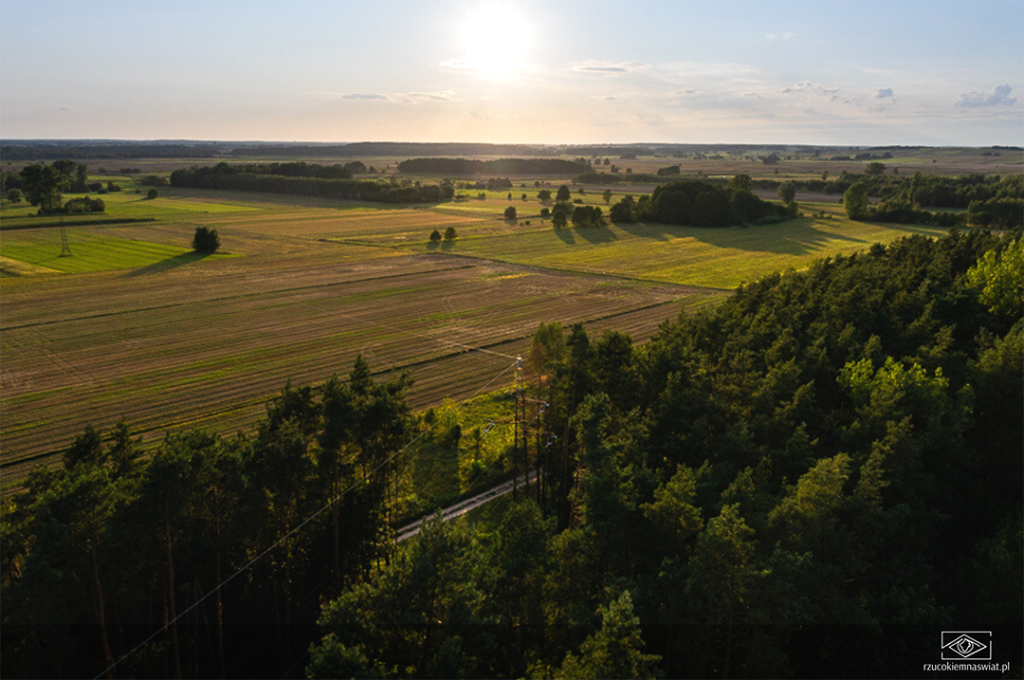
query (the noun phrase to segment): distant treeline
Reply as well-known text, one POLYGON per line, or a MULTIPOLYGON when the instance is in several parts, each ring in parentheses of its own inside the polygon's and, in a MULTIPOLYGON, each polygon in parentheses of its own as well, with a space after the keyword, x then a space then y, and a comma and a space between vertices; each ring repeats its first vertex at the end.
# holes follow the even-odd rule
POLYGON ((889 177, 879 179, 878 175, 868 174, 857 176, 858 180, 850 185, 842 199, 848 215, 853 219, 886 222, 932 224, 946 227, 969 226, 986 228, 1017 229, 1024 227, 1024 176, 1016 175, 1004 179, 974 175, 959 178, 927 177, 918 172, 912 177, 901 178, 889 177), (928 207, 951 208, 966 208, 966 212, 928 211, 928 207), (868 195, 882 196, 881 204, 873 207, 868 204, 868 195))
MULTIPOLYGON (((901 196, 923 207, 967 209, 972 201, 1006 198, 1024 199, 1024 175, 1019 174, 1008 176, 973 174, 955 177, 928 175, 918 172, 912 175, 894 175, 844 172, 835 179, 790 180, 799 191, 830 194, 843 194, 852 185, 859 182, 864 184, 870 197, 886 200, 901 196)), ((781 183, 777 180, 761 179, 753 181, 754 188, 776 190, 781 183)))
POLYGON ((212 142, 185 142, 65 141, 20 141, 0 141, 0 149, 5 160, 12 161, 67 159, 199 158, 255 156, 259 157, 318 158, 347 157, 404 157, 430 155, 466 155, 554 156, 561 153, 562 149, 540 145, 511 145, 479 144, 365 142, 348 144, 310 144, 304 145, 264 143, 212 142))
POLYGON ((561 174, 576 174, 588 167, 585 159, 571 160, 543 158, 508 158, 485 161, 460 158, 418 158, 403 161, 398 164, 399 171, 405 173, 421 173, 438 174, 446 176, 455 175, 484 175, 561 174))
POLYGON ((357 200, 390 203, 421 203, 438 202, 452 197, 455 189, 450 185, 404 186, 386 182, 349 179, 352 173, 341 166, 320 166, 297 163, 235 166, 223 162, 215 166, 195 167, 174 171, 170 178, 172 186, 181 187, 289 194, 346 200, 357 200), (274 169, 284 167, 287 172, 299 172, 302 165, 308 173, 347 174, 349 178, 312 175, 299 176, 273 173, 274 169))

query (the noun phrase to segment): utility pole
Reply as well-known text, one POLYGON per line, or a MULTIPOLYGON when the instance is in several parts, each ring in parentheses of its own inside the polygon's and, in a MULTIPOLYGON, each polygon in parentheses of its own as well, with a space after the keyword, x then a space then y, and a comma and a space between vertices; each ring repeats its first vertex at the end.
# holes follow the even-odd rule
POLYGON ((61 227, 62 249, 60 257, 66 257, 73 256, 70 249, 64 222, 64 217, 65 216, 61 215, 61 227))
POLYGON ((516 356, 516 393, 514 411, 514 429, 513 464, 513 499, 518 501, 518 464, 519 456, 518 452, 519 430, 519 417, 520 405, 522 397, 522 360, 521 356, 516 356))

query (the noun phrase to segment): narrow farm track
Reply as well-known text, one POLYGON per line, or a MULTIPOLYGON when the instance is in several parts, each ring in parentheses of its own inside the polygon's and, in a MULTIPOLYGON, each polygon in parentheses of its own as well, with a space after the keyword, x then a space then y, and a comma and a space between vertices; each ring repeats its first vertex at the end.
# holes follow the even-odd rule
POLYGON ((718 296, 716 292, 675 285, 642 283, 591 275, 575 275, 437 254, 348 261, 319 256, 269 258, 258 266, 229 259, 134 276, 122 271, 36 279, 32 285, 6 284, 0 318, 3 442, 0 458, 4 487, 17 483, 32 466, 63 450, 87 424, 106 429, 122 416, 149 441, 167 432, 200 425, 226 434, 249 427, 265 411, 265 403, 288 382, 318 384, 334 373, 346 375, 356 355, 363 354, 380 373, 407 369, 416 381, 409 400, 417 408, 439 403, 444 397, 465 398, 508 363, 508 357, 524 353, 540 319, 585 323, 593 333, 609 327, 631 333, 638 342, 648 339, 662 322, 686 306, 698 306, 718 296))

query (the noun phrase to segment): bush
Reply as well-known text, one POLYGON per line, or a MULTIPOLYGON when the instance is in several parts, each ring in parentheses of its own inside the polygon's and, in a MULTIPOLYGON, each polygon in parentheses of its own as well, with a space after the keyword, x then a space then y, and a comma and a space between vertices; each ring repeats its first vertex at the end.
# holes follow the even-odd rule
POLYGON ((99 212, 105 212, 105 204, 103 200, 98 198, 94 199, 87 197, 79 197, 66 202, 63 208, 62 212, 69 214, 99 212))
POLYGON ((449 226, 446 230, 444 234, 444 240, 449 241, 455 240, 457 237, 457 230, 453 227, 449 226))
POLYGON ((548 217, 550 214, 550 210, 547 208, 542 208, 540 211, 540 215, 543 219, 544 218, 548 217))
POLYGON ((157 198, 159 194, 157 189, 150 189, 147 193, 147 199, 153 199, 157 198))
POLYGON ((220 242, 219 235, 216 229, 212 229, 204 226, 200 226, 196 228, 192 244, 194 252, 204 254, 211 254, 216 252, 220 246, 220 242))

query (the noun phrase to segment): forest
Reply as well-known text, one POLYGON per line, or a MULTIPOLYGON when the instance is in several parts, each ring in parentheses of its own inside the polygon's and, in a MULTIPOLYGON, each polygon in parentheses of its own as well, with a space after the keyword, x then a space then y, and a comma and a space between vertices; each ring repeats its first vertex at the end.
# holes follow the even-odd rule
POLYGON ((252 435, 195 431, 168 436, 154 452, 144 454, 124 421, 105 433, 89 427, 68 447, 60 467, 35 471, 22 491, 4 499, 2 520, 3 676, 316 677, 912 677, 937 656, 938 631, 982 626, 1004 643, 1001 652, 1019 674, 1022 600, 1022 470, 1024 382, 1020 235, 955 230, 943 239, 908 237, 857 255, 822 259, 805 271, 780 273, 746 285, 715 309, 667 321, 653 340, 638 347, 622 332, 591 338, 580 325, 541 324, 530 351, 531 397, 546 407, 526 457, 544 476, 497 524, 478 531, 434 521, 413 541, 395 547, 389 514, 400 456, 419 435, 441 447, 459 436, 414 416, 405 400, 408 378, 372 379, 369 364, 358 358, 347 380, 335 376, 319 386, 285 386, 252 435))
POLYGON ((458 158, 416 158, 402 161, 398 165, 398 171, 405 173, 439 174, 443 176, 468 175, 500 175, 575 174, 588 167, 586 159, 581 158, 574 161, 564 159, 542 158, 508 158, 493 160, 481 160, 458 158))
POLYGON ((751 192, 751 176, 740 174, 731 179, 726 187, 721 187, 709 182, 692 180, 673 183, 657 187, 651 196, 643 196, 635 203, 631 196, 626 196, 612 208, 610 215, 613 221, 625 223, 648 219, 665 224, 705 227, 724 227, 737 224, 777 222, 795 216, 798 206, 791 200, 782 205, 770 203, 759 198, 751 192))
POLYGON ((396 182, 351 179, 351 169, 342 165, 326 166, 302 163, 256 164, 235 166, 222 162, 216 165, 176 170, 170 174, 170 186, 196 188, 278 193, 346 200, 357 200, 399 204, 437 202, 454 196, 454 187, 450 184, 438 185, 400 184, 396 182))

